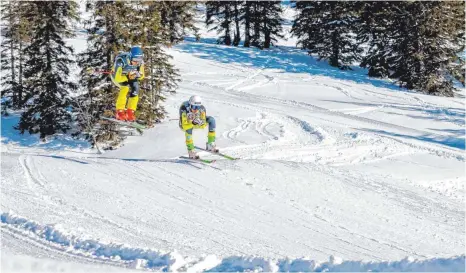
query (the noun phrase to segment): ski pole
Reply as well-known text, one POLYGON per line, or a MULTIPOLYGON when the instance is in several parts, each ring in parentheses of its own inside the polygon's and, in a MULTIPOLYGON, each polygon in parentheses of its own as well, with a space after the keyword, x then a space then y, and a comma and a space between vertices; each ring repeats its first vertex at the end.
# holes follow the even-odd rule
POLYGON ((101 70, 97 70, 92 68, 88 68, 87 71, 87 73, 92 74, 96 73, 105 74, 111 74, 112 72, 113 71, 101 70))

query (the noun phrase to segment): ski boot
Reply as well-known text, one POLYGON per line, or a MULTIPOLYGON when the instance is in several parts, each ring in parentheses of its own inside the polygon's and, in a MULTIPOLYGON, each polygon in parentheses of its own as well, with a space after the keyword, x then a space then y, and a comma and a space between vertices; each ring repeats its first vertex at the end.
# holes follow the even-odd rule
POLYGON ((116 116, 114 117, 118 120, 125 121, 127 120, 127 115, 125 110, 123 109, 119 110, 116 111, 116 116))
POLYGON ((198 159, 200 158, 198 154, 193 150, 188 150, 188 154, 189 158, 194 159, 198 159))
POLYGON ((210 142, 212 143, 206 143, 206 150, 214 153, 218 153, 219 151, 220 150, 216 148, 216 146, 215 142, 210 142))
POLYGON ((126 112, 126 120, 130 122, 134 122, 136 119, 134 112, 135 112, 135 111, 131 109, 127 109, 126 112))

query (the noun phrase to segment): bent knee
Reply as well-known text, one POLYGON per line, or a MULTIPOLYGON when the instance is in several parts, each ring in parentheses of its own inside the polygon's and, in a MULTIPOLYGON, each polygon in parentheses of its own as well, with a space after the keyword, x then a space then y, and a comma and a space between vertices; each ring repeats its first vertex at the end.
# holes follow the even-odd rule
POLYGON ((216 122, 214 117, 210 116, 209 115, 206 119, 207 122, 209 126, 209 131, 214 131, 216 127, 216 122))

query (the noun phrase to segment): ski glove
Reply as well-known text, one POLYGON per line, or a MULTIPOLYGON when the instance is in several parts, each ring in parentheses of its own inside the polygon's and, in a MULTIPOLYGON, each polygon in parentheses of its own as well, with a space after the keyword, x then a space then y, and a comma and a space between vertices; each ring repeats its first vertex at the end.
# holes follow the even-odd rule
POLYGON ((198 118, 195 119, 191 122, 195 125, 203 125, 204 123, 204 121, 202 119, 198 118))
POLYGON ((142 75, 137 71, 131 71, 128 75, 128 79, 132 80, 137 79, 142 75))

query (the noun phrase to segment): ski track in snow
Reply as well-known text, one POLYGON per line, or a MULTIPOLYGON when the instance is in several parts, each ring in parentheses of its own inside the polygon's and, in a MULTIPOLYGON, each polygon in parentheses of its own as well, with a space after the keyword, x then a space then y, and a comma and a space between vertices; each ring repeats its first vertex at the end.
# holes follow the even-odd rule
MULTIPOLYGON (((129 162, 126 166, 119 163, 121 160, 116 159, 109 162, 105 159, 79 157, 75 159, 83 162, 96 163, 100 162, 108 167, 113 166, 112 169, 121 169, 121 174, 107 171, 100 166, 94 166, 94 164, 85 164, 86 168, 82 169, 86 174, 90 168, 94 171, 100 170, 104 175, 108 175, 113 178, 116 178, 124 173, 137 179, 131 182, 138 184, 139 180, 141 184, 145 184, 149 181, 159 184, 158 189, 159 193, 172 199, 172 202, 181 203, 187 206, 194 207, 195 211, 200 212, 204 212, 212 216, 222 222, 229 221, 225 216, 239 215, 243 213, 245 208, 255 208, 253 214, 262 216, 256 219, 256 225, 274 226, 279 222, 272 224, 262 221, 268 219, 276 219, 272 222, 278 221, 284 223, 288 222, 296 228, 300 226, 309 232, 315 234, 311 237, 318 238, 322 237, 328 240, 333 241, 333 243, 312 247, 308 242, 302 241, 300 244, 315 254, 320 253, 324 256, 336 255, 341 256, 351 255, 362 256, 375 260, 383 260, 385 256, 374 255, 371 246, 366 247, 367 243, 376 244, 388 250, 404 253, 419 258, 428 258, 428 256, 422 254, 404 247, 399 247, 400 243, 388 238, 383 239, 369 236, 356 232, 349 227, 341 224, 335 224, 331 209, 328 215, 324 216, 317 212, 321 209, 328 210, 324 207, 317 209, 313 214, 309 209, 305 209, 306 205, 297 203, 289 199, 294 199, 293 194, 287 197, 287 191, 282 189, 276 188, 272 185, 267 186, 259 191, 273 200, 288 200, 289 204, 294 212, 298 214, 296 217, 291 218, 273 214, 267 210, 262 209, 260 205, 255 204, 248 202, 246 198, 241 202, 237 203, 234 214, 227 214, 211 211, 212 208, 215 208, 217 201, 206 196, 206 192, 212 191, 212 188, 202 182, 188 176, 179 173, 175 171, 160 165, 165 163, 151 163, 151 168, 147 170, 147 166, 143 167, 136 162, 129 162), (191 190, 192 186, 186 185, 186 182, 197 187, 200 190, 191 190), (354 239, 366 241, 366 243, 356 243, 354 239), (173 183, 178 179, 181 181, 187 181, 184 183, 173 183), (190 199, 199 201, 194 202, 184 199, 189 196, 190 199), (161 182, 166 186, 160 188, 161 182), (310 222, 304 219, 315 219, 310 222), (182 196, 177 196, 183 192, 182 196), (163 179, 166 175, 167 179, 163 179), (323 228, 325 225, 327 228, 323 228)), ((47 191, 43 194, 37 195, 37 198, 41 198, 46 201, 50 199, 59 202, 59 205, 53 202, 47 202, 43 205, 50 206, 54 209, 60 206, 60 210, 54 213, 58 213, 61 211, 65 213, 74 212, 78 216, 90 222, 96 222, 98 226, 103 226, 110 227, 116 231, 120 232, 129 238, 132 230, 135 238, 139 241, 144 238, 138 237, 145 233, 138 232, 138 229, 143 228, 147 221, 140 218, 137 220, 132 217, 128 219, 128 223, 139 223, 142 219, 142 223, 138 224, 139 228, 134 227, 126 229, 122 223, 118 224, 111 221, 107 217, 92 217, 97 214, 91 212, 78 206, 69 206, 64 202, 46 195, 47 191)), ((419 203, 419 214, 426 213, 423 210, 424 206, 429 207, 431 206, 426 200, 420 199, 415 195, 411 194, 411 196, 395 187, 390 190, 385 183, 378 182, 376 178, 370 183, 354 183, 361 179, 368 181, 365 177, 351 177, 355 174, 347 173, 344 183, 350 186, 353 184, 355 188, 363 187, 368 191, 374 193, 378 191, 381 193, 393 191, 393 193, 385 197, 393 196, 385 200, 391 200, 396 203, 400 203, 407 202, 404 206, 413 208, 413 205, 419 203), (398 199, 403 196, 407 197, 406 201, 398 199)), ((43 227, 35 222, 24 218, 13 216, 9 213, 4 213, 2 216, 3 227, 11 232, 11 230, 22 229, 31 230, 37 235, 37 225, 40 226, 39 230, 46 230, 39 232, 39 236, 45 236, 45 240, 64 245, 69 245, 69 241, 61 241, 61 239, 52 239, 56 237, 55 232, 47 231, 50 226, 43 227)), ((225 232, 223 228, 210 227, 209 230, 204 230, 206 224, 198 220, 191 219, 183 214, 179 214, 179 210, 172 210, 170 214, 161 213, 156 214, 157 223, 162 220, 176 224, 169 219, 176 215, 175 218, 182 217, 186 221, 197 227, 203 234, 216 234, 225 238, 230 237, 233 239, 236 235, 225 232)), ((51 173, 41 174, 35 173, 35 168, 30 166, 37 166, 38 164, 34 163, 35 160, 41 160, 39 165, 47 165, 41 162, 43 159, 52 160, 51 158, 36 156, 17 155, 18 161, 22 167, 30 181, 39 180, 35 177, 45 177, 52 178, 51 173), (23 164, 27 164, 25 167, 23 164)), ((135 263, 140 265, 141 261, 137 262, 138 259, 143 260, 145 264, 152 268, 152 263, 149 258, 143 256, 132 259, 114 253, 121 251, 125 252, 127 249, 118 249, 113 251, 101 249, 97 253, 105 252, 112 253, 115 255, 104 255, 106 259, 117 259, 127 260, 130 265, 135 263), (115 258, 116 255, 120 258, 115 258)), ((248 257, 248 252, 240 249, 236 249, 231 245, 225 243, 212 238, 212 242, 218 245, 213 253, 218 253, 219 247, 224 248, 227 252, 232 251, 248 257)), ((44 185, 53 184, 45 180, 35 183, 28 182, 26 186, 33 192, 38 192, 44 185)), ((65 170, 74 169, 70 166, 83 164, 75 161, 66 159, 74 159, 65 157, 67 163, 67 164, 56 169, 57 172, 61 173, 65 170)), ((280 165, 274 164, 272 165, 266 161, 259 161, 255 163, 253 168, 274 169, 280 165)), ((298 173, 302 173, 302 166, 292 162, 283 162, 283 168, 297 171, 298 173)), ((276 252, 274 256, 284 258, 282 251, 275 252, 272 246, 266 247, 267 242, 255 239, 255 243, 263 244, 269 254, 276 252)), ((246 188, 254 188, 258 177, 250 178, 246 180, 246 175, 238 181, 244 181, 246 188), (247 182, 249 180, 252 182, 247 182)), ((223 171, 230 172, 239 167, 235 163, 232 167, 226 160, 223 164, 223 171)), ((255 234, 254 237, 258 236, 259 238, 264 235, 255 228, 247 230, 247 234, 255 234)), ((460 215, 454 216, 456 213, 454 210, 450 212, 444 212, 448 217, 446 221, 451 221, 460 215)), ((93 253, 90 248, 81 249, 81 247, 77 247, 79 251, 86 251, 85 256, 94 255, 93 253)), ((301 179, 292 176, 288 183, 292 185, 301 179)), ((164 240, 163 242, 155 243, 161 245, 169 245, 170 240, 164 240)), ((286 231, 282 236, 284 240, 289 241, 286 231)), ((52 218, 60 218, 65 217, 64 215, 52 215, 52 218)), ((226 190, 223 185, 218 185, 220 191, 226 190)), ((237 237, 233 240, 243 241, 242 236, 237 237)), ((388 215, 384 216, 376 214, 375 218, 388 217, 388 215)), ((133 198, 129 197, 125 202, 132 202, 133 198)), ((158 225, 148 225, 151 230, 158 225)), ((326 191, 322 191, 323 197, 326 197, 326 191)), ((153 209, 155 213, 160 210, 154 207, 153 209)), ((345 177, 334 173, 335 177, 345 177)), ((440 229, 449 230, 444 225, 440 229)), ((197 253, 196 247, 192 248, 194 253, 197 253)), ((328 172, 330 169, 325 168, 321 170, 328 172)), ((334 188, 336 186, 334 182, 327 182, 332 184, 334 188)), ((269 178, 265 178, 266 181, 274 181, 269 178)), ((308 173, 316 173, 317 169, 312 170, 314 171, 308 173)), ((68 193, 63 198, 70 197, 68 193)), ((436 218, 443 215, 433 215, 436 218)), ((184 245, 185 251, 189 245, 184 245)), ((94 256, 102 258, 102 255, 96 255, 94 256)), ((102 196, 97 200, 103 201, 102 196)), ((73 177, 73 180, 77 181, 77 177, 73 177)), ((82 183, 88 184, 85 179, 82 183)), ((204 167, 203 172, 208 171, 204 167)), ((284 226, 285 230, 290 228, 284 226)), ((232 177, 237 177, 237 173, 232 177)), ((432 206, 439 207, 438 204, 432 206)), ((68 223, 68 227, 73 226, 68 223)), ((337 189, 336 193, 341 192, 337 189)), ((247 216, 252 213, 246 213, 247 216)), ((163 264, 164 267, 169 265, 163 264)), ((393 218, 389 222, 397 218, 393 218)), ((90 208, 94 207, 91 204, 90 208)), ((14 234, 21 234, 17 232, 14 234)), ((244 168, 243 165, 240 169, 244 168)), ((333 191, 338 188, 337 186, 333 191)), ((87 180, 91 183, 91 180, 87 180)), ((280 184, 282 186, 288 186, 280 184)), ((152 205, 156 205, 154 202, 152 205)), ((81 206, 85 203, 84 201, 81 206)))
MULTIPOLYGON (((304 108, 304 110, 312 110, 311 115, 317 113, 325 113, 326 115, 342 117, 348 119, 359 122, 367 123, 378 128, 392 128, 406 132, 420 134, 429 134, 428 132, 366 118, 330 110, 307 103, 298 102, 293 100, 283 100, 266 96, 253 95, 241 92, 235 92, 231 90, 225 94, 229 99, 241 97, 247 99, 242 104, 225 101, 217 100, 209 98, 208 100, 214 103, 219 103, 264 113, 268 112, 276 112, 276 110, 262 107, 257 104, 249 105, 247 101, 259 101, 263 102, 267 101, 281 105, 304 108)), ((372 140, 377 139, 383 142, 379 150, 382 154, 377 151, 371 151, 375 158, 369 160, 385 159, 389 157, 404 154, 409 154, 409 146, 417 150, 422 149, 429 153, 442 154, 443 156, 456 158, 464 162, 464 153, 457 150, 438 146, 436 147, 430 143, 428 145, 410 142, 399 138, 394 139, 389 136, 383 136, 375 132, 371 138, 372 143, 368 143, 368 147, 372 147, 375 143, 372 140), (403 144, 398 146, 398 150, 393 151, 392 147, 397 142, 403 144), (389 155, 383 155, 383 151, 392 151, 389 155)), ((244 143, 244 141, 238 139, 238 135, 247 130, 251 119, 244 122, 224 133, 224 136, 237 142, 244 143)), ((279 116, 275 115, 275 120, 287 118, 294 122, 284 122, 280 125, 283 128, 293 123, 299 124, 303 132, 308 132, 313 131, 309 123, 293 116, 279 116)), ((270 141, 267 141, 260 145, 263 151, 271 152, 270 141)), ((185 88, 191 92, 186 92, 180 91, 180 93, 189 94, 193 91, 202 92, 205 90, 185 86, 185 88)), ((302 155, 297 158, 295 152, 291 157, 301 161, 306 159, 302 155)), ((306 145, 298 145, 295 150, 301 150, 306 149, 306 145)), ((339 122, 333 120, 329 120, 327 116, 324 120, 334 124, 339 122)), ((282 130, 282 134, 289 135, 292 130, 282 130)), ((355 152, 361 152, 365 150, 355 146, 355 152)), ((278 153, 283 154, 287 150, 281 149, 278 153)), ((248 145, 253 147, 244 147, 247 148, 252 148, 258 145, 248 145)), ((288 142, 282 138, 281 143, 288 142)), ((208 98, 217 94, 209 94, 208 98)), ((344 144, 350 144, 347 140, 344 144)), ((354 152, 349 154, 356 156, 354 152)), ((279 110, 282 115, 283 110, 279 110)), ((364 155, 360 157, 366 159, 364 155)), ((289 136, 287 139, 294 138, 289 136)), ((323 118, 318 119, 323 121, 323 118)), ((362 133, 356 133, 361 135, 362 133)), ((289 147, 284 148, 289 149, 289 147)))
MULTIPOLYGON (((272 50, 269 58, 255 65, 219 62, 176 47, 170 51, 184 78, 176 95, 167 98, 166 107, 171 117, 177 117, 179 103, 194 93, 201 95, 209 113, 217 119, 217 142, 224 153, 241 158, 238 162, 221 159, 210 165, 176 158, 185 153, 184 136, 175 122, 161 123, 141 136, 129 137, 122 148, 102 155, 73 151, 54 151, 2 141, 2 205, 1 212, 2 250, 38 257, 54 256, 54 260, 127 268, 186 272, 215 271, 425 271, 464 271, 464 228, 464 195, 465 191, 464 164, 464 111, 450 105, 464 104, 454 99, 434 98, 414 93, 377 88, 369 84, 304 73, 286 73, 278 67, 270 68, 271 58, 278 58, 272 50)), ((195 143, 204 143, 205 132, 195 132, 195 143)), ((251 63, 261 54, 251 50, 251 63)), ((214 158, 210 153, 201 152, 201 157, 214 158)))

